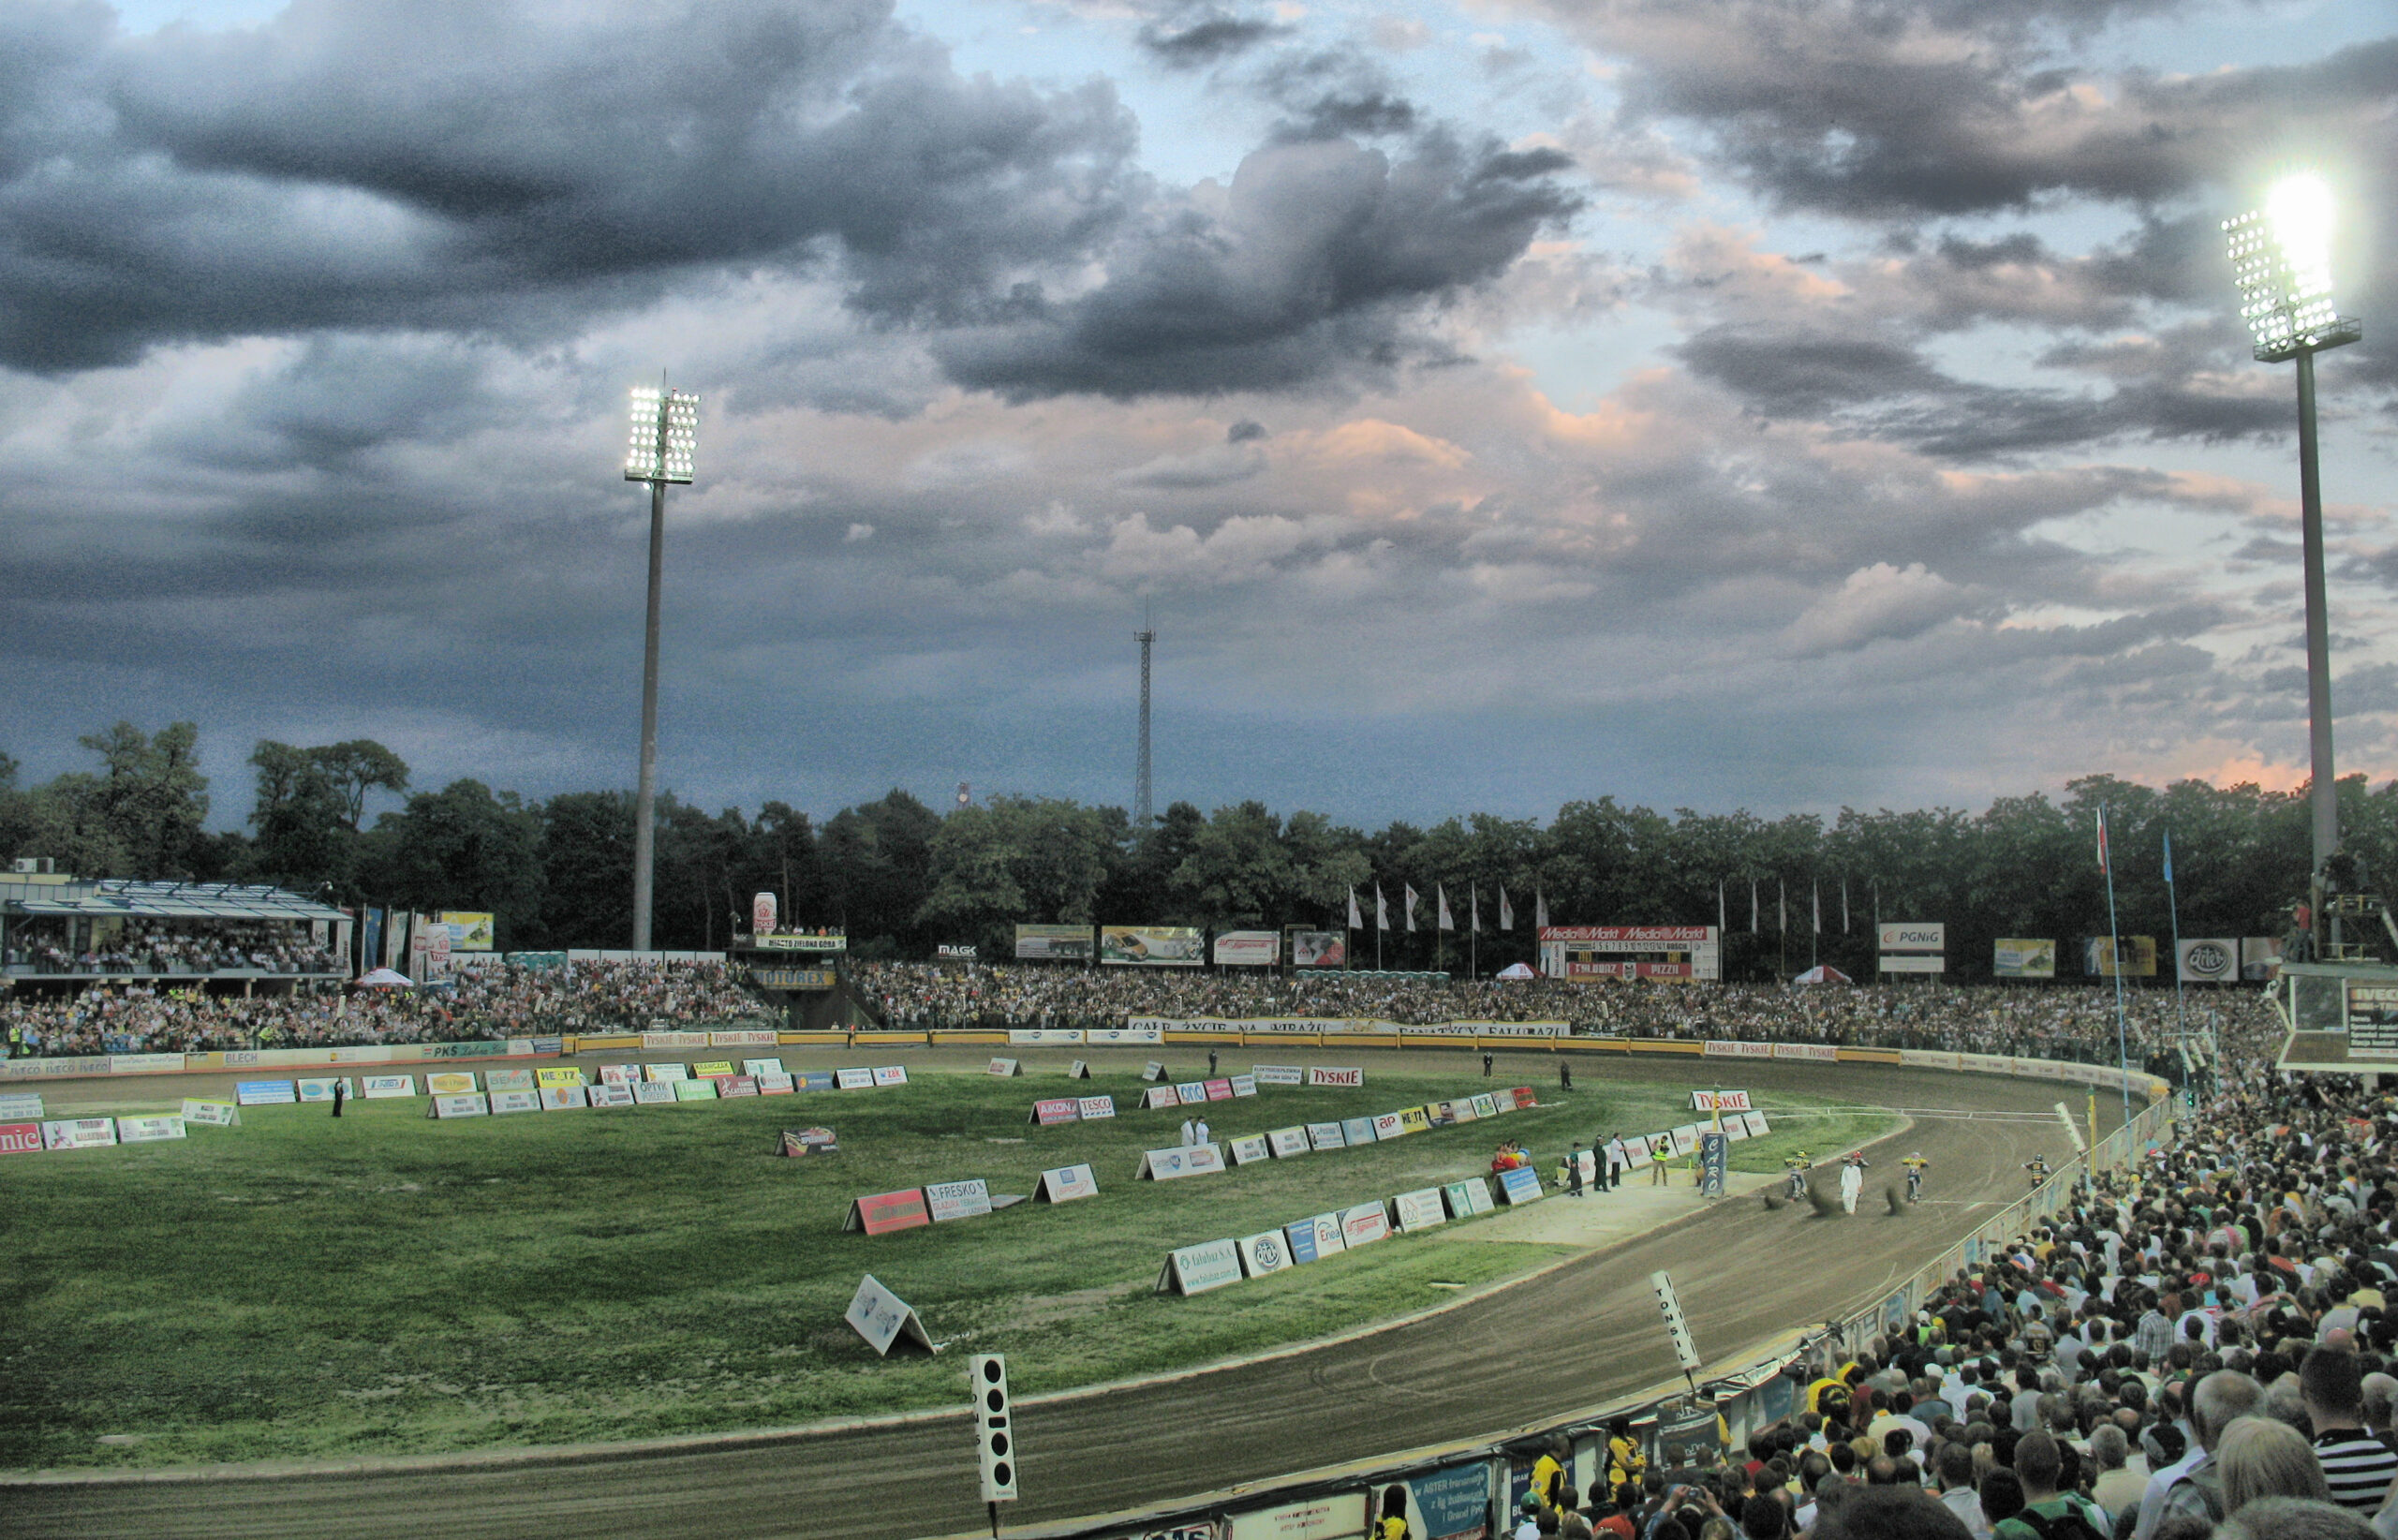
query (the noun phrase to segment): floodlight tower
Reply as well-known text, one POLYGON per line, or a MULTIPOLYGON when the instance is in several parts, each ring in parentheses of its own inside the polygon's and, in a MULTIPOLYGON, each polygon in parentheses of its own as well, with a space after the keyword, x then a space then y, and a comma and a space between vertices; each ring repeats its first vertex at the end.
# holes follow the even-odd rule
POLYGON ((635 387, 630 396, 630 436, 624 474, 626 481, 648 482, 651 492, 644 658, 635 834, 632 950, 645 953, 651 946, 655 850, 654 822, 663 529, 666 485, 692 482, 699 396, 671 390, 662 385, 657 388, 635 387))
POLYGON ((2311 910, 2319 927, 2324 865, 2339 849, 2328 645, 2324 542, 2317 451, 2314 354, 2361 340, 2361 322, 2337 316, 2331 298, 2330 251, 2335 204, 2321 177, 2301 172, 2282 179, 2269 190, 2264 207, 2224 223, 2243 315, 2254 335, 2253 356, 2261 363, 2296 362, 2306 652, 2310 716, 2312 846, 2311 910))

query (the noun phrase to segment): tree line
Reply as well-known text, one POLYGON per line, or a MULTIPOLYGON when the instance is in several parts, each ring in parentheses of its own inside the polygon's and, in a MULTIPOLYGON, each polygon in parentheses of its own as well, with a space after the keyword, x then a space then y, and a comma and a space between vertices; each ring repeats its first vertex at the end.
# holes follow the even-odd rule
MULTIPOLYGON (((2162 843, 2169 828, 2183 936, 2281 935, 2310 866, 2307 793, 2184 780, 2162 789, 2095 775, 1969 812, 1947 807, 1765 816, 1627 806, 1610 795, 1565 803, 1549 821, 1463 814, 1427 828, 1398 821, 1369 833, 1311 810, 1279 813, 1258 800, 1203 810, 1177 801, 1143 831, 1119 807, 1009 794, 939 814, 901 789, 818 822, 782 801, 711 813, 667 793, 659 798, 655 941, 661 948, 716 950, 747 925, 751 894, 776 892, 786 925, 842 926, 862 957, 925 957, 940 943, 974 943, 985 959, 1009 957, 1017 922, 1341 928, 1354 889, 1369 928, 1354 935, 1354 954, 1371 959, 1374 883, 1388 896, 1394 929, 1382 938, 1384 967, 1462 969, 1474 896, 1485 926, 1474 951, 1483 972, 1532 955, 1535 898, 1562 924, 1726 924, 1725 977, 1765 978, 1820 959, 1863 978, 1873 971, 1873 920, 1945 922, 1951 978, 1987 976, 1994 939, 2104 935, 2108 910, 2094 839, 2097 807, 2108 807, 2121 933, 2169 936, 2162 843), (1434 932, 1435 893, 1444 888, 1458 929, 1434 932), (1406 886, 1420 894, 1415 933, 1398 930, 1406 886), (1513 932, 1495 931, 1501 887, 1516 909, 1513 932)), ((252 750, 253 805, 242 828, 212 831, 196 726, 179 721, 152 733, 123 721, 79 740, 97 764, 22 788, 16 763, 0 754, 0 854, 49 856, 80 876, 270 882, 342 904, 493 911, 501 948, 620 947, 629 942, 634 803, 629 791, 581 791, 531 800, 471 778, 418 791, 403 758, 372 739, 301 747, 263 739, 252 750)), ((2344 839, 2371 888, 2398 856, 2398 781, 2374 788, 2360 775, 2340 783, 2344 839)))

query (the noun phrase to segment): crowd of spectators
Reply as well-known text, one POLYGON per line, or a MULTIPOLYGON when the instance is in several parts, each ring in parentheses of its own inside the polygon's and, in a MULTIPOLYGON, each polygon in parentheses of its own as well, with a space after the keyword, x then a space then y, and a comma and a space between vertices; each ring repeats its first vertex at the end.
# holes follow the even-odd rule
POLYGON ((1909 1327, 1797 1389, 1798 1410, 1718 1462, 1667 1473, 1612 1456, 1587 1493, 1560 1487, 1510 1518, 1510 1535, 1638 1540, 1852 1540, 1861 1536, 1989 1540, 2364 1540, 2398 1537, 2398 1099, 2336 1076, 2281 1082, 2267 1072, 2279 1034, 2257 1022, 2226 1029, 2224 1087, 2128 1170, 2080 1181, 2057 1215, 1933 1290, 1909 1327))
POLYGON ((490 964, 426 988, 339 987, 256 1000, 206 994, 195 988, 97 987, 57 1000, 11 999, 0 1004, 0 1025, 11 1058, 490 1040, 614 1029, 659 1029, 772 1022, 776 1013, 718 963, 579 961, 552 969, 490 964))
MULTIPOLYGON (((941 1029, 1123 1027, 1128 1018, 1369 1018, 1414 1026, 1456 1021, 1563 1021, 1578 1035, 1767 1040, 1833 1044, 1934 1048, 2111 1062, 2118 1057, 2116 997, 2112 988, 2073 985, 1934 985, 1924 984, 1823 986, 1474 981, 1332 971, 1289 975, 1029 966, 853 963, 850 976, 892 1028, 941 1029)), ((2157 1060, 2186 1031, 2271 1019, 2257 991, 2204 989, 2180 1000, 2171 989, 2130 989, 2124 994, 2125 1038, 2135 1062, 2157 1060)))
POLYGON ((228 972, 283 974, 339 974, 343 961, 293 923, 214 922, 205 928, 129 920, 111 929, 79 951, 68 948, 64 933, 22 923, 11 925, 3 959, 8 970, 38 974, 193 976, 228 972))

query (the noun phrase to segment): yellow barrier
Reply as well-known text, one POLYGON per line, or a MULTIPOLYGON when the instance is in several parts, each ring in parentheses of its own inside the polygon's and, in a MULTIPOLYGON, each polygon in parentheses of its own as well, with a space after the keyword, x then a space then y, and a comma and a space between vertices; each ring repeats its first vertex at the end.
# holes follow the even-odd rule
POLYGON ((1694 1041, 1625 1040, 1628 1051, 1636 1054, 1655 1054, 1704 1056, 1705 1043, 1694 1041))
POLYGON ((782 1045, 832 1044, 842 1044, 848 1042, 848 1033, 836 1030, 800 1031, 785 1030, 777 1032, 777 1044, 782 1045))
POLYGON ((851 1040, 858 1046, 881 1045, 929 1045, 931 1034, 925 1031, 898 1031, 874 1030, 855 1032, 851 1040))
POLYGON ((1005 1044, 1010 1041, 1006 1031, 937 1031, 929 1034, 934 1045, 989 1045, 1005 1044))
POLYGON ((1836 1060, 1842 1062, 1864 1062, 1889 1065, 1902 1064, 1902 1060, 1899 1050, 1843 1046, 1835 1049, 1836 1060))
POLYGON ((569 1036, 563 1039, 564 1052, 569 1055, 593 1051, 608 1051, 641 1048, 642 1040, 638 1034, 610 1034, 602 1035, 569 1036))

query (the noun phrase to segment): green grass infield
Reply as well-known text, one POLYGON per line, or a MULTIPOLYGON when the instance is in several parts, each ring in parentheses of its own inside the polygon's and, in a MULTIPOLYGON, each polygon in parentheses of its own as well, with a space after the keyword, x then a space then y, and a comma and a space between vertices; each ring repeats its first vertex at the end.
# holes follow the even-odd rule
MULTIPOLYGON (((10 1158, 0 1177, 0 1464, 10 1468, 146 1466, 423 1453, 703 1433, 949 1405, 960 1400, 956 1350, 1006 1352, 1019 1395, 1171 1370, 1345 1330, 1428 1307, 1564 1255, 1557 1244, 1475 1238, 1476 1219, 1183 1299, 1150 1292, 1169 1249, 1246 1234, 1485 1171, 1499 1139, 1521 1139, 1547 1180, 1568 1144, 1687 1122, 1687 1092, 1595 1083, 1505 1118, 1165 1183, 1133 1180, 1142 1150, 1176 1144, 1181 1114, 1142 1109, 1130 1074, 1080 1082, 921 1072, 906 1088, 433 1122, 420 1100, 351 1103, 338 1121, 321 1105, 246 1108, 241 1129, 194 1128, 184 1141, 10 1158), (981 1177, 995 1193, 1033 1193, 1043 1168, 1092 1164, 1098 1196, 871 1237, 841 1229, 852 1196, 981 1177), (918 1310, 944 1354, 878 1358, 842 1318, 861 1276, 871 1272, 918 1310), (1123 1110, 1116 1119, 1043 1128, 1027 1125, 1035 1098, 1110 1093, 1123 1110), (839 1155, 778 1159, 777 1132, 814 1124, 836 1131, 839 1155)), ((1492 1081, 1372 1074, 1364 1089, 1276 1088, 1207 1108, 1217 1140, 1473 1093, 1492 1081)), ((1820 1152, 1867 1142, 1892 1123, 1815 1110, 1732 1149, 1735 1170, 1773 1171, 1794 1145, 1820 1152)))

